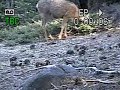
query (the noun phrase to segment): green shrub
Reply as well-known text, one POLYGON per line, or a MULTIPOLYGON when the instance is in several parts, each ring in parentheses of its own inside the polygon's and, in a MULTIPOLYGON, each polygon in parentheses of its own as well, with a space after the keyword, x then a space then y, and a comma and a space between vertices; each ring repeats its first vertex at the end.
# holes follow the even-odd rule
POLYGON ((16 43, 20 44, 24 44, 33 42, 42 41, 44 40, 44 36, 43 29, 40 25, 36 24, 29 24, 25 26, 18 26, 14 28, 11 30, 5 30, 7 29, 0 30, 0 38, 4 40, 5 41, 9 41, 11 42, 7 42, 10 43, 14 41, 16 43))

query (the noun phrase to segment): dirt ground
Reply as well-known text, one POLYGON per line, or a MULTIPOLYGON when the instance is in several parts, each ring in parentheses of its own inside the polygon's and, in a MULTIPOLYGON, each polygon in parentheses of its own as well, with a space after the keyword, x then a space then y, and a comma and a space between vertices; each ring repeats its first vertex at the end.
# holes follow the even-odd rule
MULTIPOLYGON (((75 37, 69 37, 68 39, 64 40, 54 41, 48 44, 44 42, 27 45, 22 45, 11 47, 7 47, 3 44, 1 42, 0 47, 0 90, 20 90, 18 89, 25 80, 30 77, 37 71, 36 62, 44 62, 45 60, 49 60, 51 64, 65 64, 69 63, 70 64, 74 67, 92 67, 92 66, 96 67, 101 70, 115 70, 120 71, 120 30, 115 29, 110 31, 109 31, 91 35, 75 37), (26 59, 30 60, 30 64, 29 65, 25 65, 12 67, 10 65, 10 58, 13 57, 13 56, 17 58, 17 62, 20 62, 25 60, 26 59), (79 52, 75 51, 75 49, 76 45, 82 47, 80 46, 84 46, 88 49, 86 49, 84 54, 81 54, 79 50, 79 52), (73 55, 72 53, 66 53, 70 50, 72 50, 74 51, 73 55), (35 45, 35 49, 34 47, 32 50, 31 45, 35 45)), ((80 72, 82 77, 89 78, 93 78, 107 80, 112 78, 113 79, 119 81, 119 78, 120 74, 116 75, 104 74, 98 74, 98 75, 89 70, 85 69, 78 71, 80 72)), ((114 84, 112 85, 97 84, 94 86, 92 86, 92 89, 84 87, 80 90, 119 90, 120 86, 119 84, 115 85, 114 84)), ((70 89, 73 90, 79 90, 78 88, 76 89, 70 89)))

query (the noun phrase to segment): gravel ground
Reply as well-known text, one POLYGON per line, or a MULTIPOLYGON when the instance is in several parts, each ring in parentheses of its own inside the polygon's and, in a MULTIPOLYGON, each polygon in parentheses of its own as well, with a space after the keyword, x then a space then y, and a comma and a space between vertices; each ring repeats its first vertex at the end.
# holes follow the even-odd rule
MULTIPOLYGON (((23 82, 34 74, 38 70, 37 68, 44 64, 46 60, 50 62, 50 64, 71 64, 74 68, 81 67, 92 67, 92 66, 96 67, 101 70, 115 70, 120 71, 120 30, 112 30, 110 31, 104 32, 97 34, 95 34, 84 36, 69 37, 65 40, 62 40, 52 41, 48 43, 43 42, 27 45, 20 45, 12 47, 7 47, 3 44, 1 42, 0 47, 0 90, 18 90, 18 89, 23 82), (11 57, 15 59, 16 63, 20 65, 15 66, 13 65, 10 66, 10 63, 11 57), (30 61, 30 64, 25 64, 25 60, 26 60, 30 61), (36 66, 37 63, 41 65, 36 66)), ((115 75, 105 74, 107 75, 100 74, 96 74, 89 70, 85 69, 79 71, 81 75, 81 77, 90 78, 94 78, 106 80, 109 79, 119 80, 119 74, 114 76, 115 75)), ((116 85, 112 84, 113 85, 100 84, 96 84, 96 85, 89 87, 83 87, 79 88, 78 86, 74 86, 75 89, 69 89, 72 90, 120 90, 120 85, 116 85)))

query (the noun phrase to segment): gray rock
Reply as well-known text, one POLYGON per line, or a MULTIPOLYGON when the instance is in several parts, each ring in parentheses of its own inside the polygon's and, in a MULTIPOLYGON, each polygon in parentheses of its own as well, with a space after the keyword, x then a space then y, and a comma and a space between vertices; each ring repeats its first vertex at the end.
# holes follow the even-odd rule
POLYGON ((30 60, 29 59, 25 59, 24 62, 24 64, 29 65, 30 64, 30 60))
POLYGON ((71 54, 70 55, 74 54, 74 51, 73 50, 69 50, 65 53, 67 54, 71 54))
POLYGON ((107 59, 107 57, 103 55, 104 56, 99 56, 99 59, 102 60, 107 59))
POLYGON ((72 67, 64 65, 51 65, 51 67, 48 67, 44 69, 39 71, 34 75, 27 80, 23 85, 21 90, 47 90, 52 88, 54 87, 50 84, 52 83, 57 86, 57 85, 61 85, 66 78, 71 76, 72 77, 76 75, 77 75, 77 71, 72 67))
POLYGON ((120 49, 120 43, 117 44, 120 49))
POLYGON ((101 70, 105 70, 110 69, 108 64, 106 63, 102 63, 98 65, 97 68, 101 70))
POLYGON ((107 34, 107 37, 111 37, 113 35, 107 34))
POLYGON ((19 65, 17 63, 16 61, 11 61, 10 64, 10 66, 14 67, 19 65))
POLYGON ((83 50, 79 50, 79 55, 82 56, 80 55, 85 55, 86 51, 82 49, 83 50))
POLYGON ((33 44, 34 45, 30 45, 30 49, 35 49, 35 45, 33 44))
POLYGON ((11 57, 10 60, 10 62, 18 60, 17 59, 17 57, 11 57))

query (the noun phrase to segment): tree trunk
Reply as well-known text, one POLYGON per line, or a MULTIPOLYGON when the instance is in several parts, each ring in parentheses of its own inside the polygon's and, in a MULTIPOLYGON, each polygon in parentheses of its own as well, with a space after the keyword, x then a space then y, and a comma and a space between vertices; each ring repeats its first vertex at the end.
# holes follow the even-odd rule
POLYGON ((14 0, 6 0, 6 7, 9 8, 13 8, 14 0))

